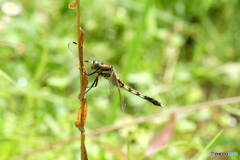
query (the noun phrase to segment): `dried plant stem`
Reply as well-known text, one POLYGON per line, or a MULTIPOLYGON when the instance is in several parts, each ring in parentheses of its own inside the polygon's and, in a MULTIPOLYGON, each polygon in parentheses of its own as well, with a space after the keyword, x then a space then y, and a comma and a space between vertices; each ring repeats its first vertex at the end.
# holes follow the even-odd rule
MULTIPOLYGON (((86 92, 81 90, 85 90, 84 89, 83 85, 84 87, 83 73, 82 71, 84 67, 83 60, 83 46, 84 36, 83 31, 80 27, 80 0, 76 0, 77 12, 77 31, 78 49, 79 54, 80 72, 80 93, 84 92, 86 92)), ((87 154, 85 146, 85 136, 84 131, 85 133, 84 126, 86 118, 86 109, 87 107, 86 98, 82 98, 84 99, 81 99, 81 106, 80 104, 81 113, 80 118, 78 114, 78 120, 81 119, 80 122, 81 122, 80 125, 77 126, 81 132, 81 158, 82 160, 86 160, 87 158, 87 154)))

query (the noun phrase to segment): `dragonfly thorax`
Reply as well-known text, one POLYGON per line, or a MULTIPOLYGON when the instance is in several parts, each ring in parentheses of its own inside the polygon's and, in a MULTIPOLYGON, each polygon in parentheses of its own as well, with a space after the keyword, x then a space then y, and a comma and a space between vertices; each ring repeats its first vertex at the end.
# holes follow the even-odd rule
POLYGON ((100 62, 97 60, 95 60, 91 62, 91 69, 98 69, 100 65, 100 62))

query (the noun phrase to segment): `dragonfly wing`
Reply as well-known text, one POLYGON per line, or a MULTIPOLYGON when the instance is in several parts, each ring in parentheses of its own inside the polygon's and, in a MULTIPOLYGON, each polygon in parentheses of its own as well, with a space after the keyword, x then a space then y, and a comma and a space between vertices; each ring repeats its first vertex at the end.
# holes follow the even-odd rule
POLYGON ((126 106, 126 102, 122 93, 118 84, 118 88, 120 100, 120 106, 122 111, 125 112, 126 106))
POLYGON ((69 42, 68 45, 68 47, 74 55, 78 57, 78 46, 76 42, 69 42))
MULTIPOLYGON (((72 51, 72 54, 73 52, 75 56, 79 57, 78 50, 78 44, 75 42, 71 42, 68 44, 68 48, 72 51)), ((85 58, 91 60, 93 60, 100 59, 88 51, 84 48, 83 49, 83 54, 84 58, 83 56, 84 60, 85 58)))
POLYGON ((116 91, 118 82, 117 81, 116 74, 113 72, 112 71, 109 79, 109 85, 110 93, 112 93, 112 94, 116 91))
MULTIPOLYGON (((83 57, 84 67, 86 68, 89 73, 91 73, 91 62, 93 58, 94 60, 94 56, 90 54, 87 53, 89 52, 84 52, 84 49, 83 52, 83 57)), ((68 47, 71 51, 76 57, 79 57, 78 50, 78 46, 76 42, 70 42, 68 45, 68 47)))
MULTIPOLYGON (((84 63, 86 62, 91 63, 91 61, 95 60, 99 60, 101 62, 105 64, 109 64, 100 58, 96 56, 87 50, 88 49, 83 48, 83 55, 84 63)), ((79 57, 78 50, 78 44, 75 42, 70 42, 68 45, 68 47, 72 52, 75 56, 79 57)))
POLYGON ((120 88, 117 78, 115 71, 112 69, 111 75, 109 80, 110 86, 109 85, 110 89, 110 92, 113 93, 115 92, 116 88, 118 88, 119 95, 120 101, 120 107, 123 112, 125 112, 126 107, 126 103, 123 95, 120 88))

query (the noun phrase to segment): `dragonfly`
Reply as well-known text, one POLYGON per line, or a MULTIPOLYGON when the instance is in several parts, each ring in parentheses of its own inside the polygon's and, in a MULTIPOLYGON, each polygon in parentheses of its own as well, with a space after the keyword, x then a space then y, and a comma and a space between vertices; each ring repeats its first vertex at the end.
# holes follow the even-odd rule
MULTIPOLYGON (((94 55, 84 48, 83 49, 83 59, 84 65, 87 69, 88 72, 90 68, 91 72, 87 73, 83 72, 88 76, 97 75, 94 81, 87 91, 86 90, 85 94, 93 88, 98 86, 99 79, 103 78, 107 80, 109 84, 109 89, 112 94, 118 89, 119 96, 120 102, 120 107, 123 112, 125 112, 126 108, 126 102, 120 88, 121 88, 139 97, 148 101, 157 106, 164 107, 163 104, 152 98, 142 94, 123 83, 123 81, 118 77, 117 76, 115 71, 113 67, 103 60, 94 55)), ((78 44, 75 42, 70 42, 68 45, 69 49, 78 57, 78 44)))

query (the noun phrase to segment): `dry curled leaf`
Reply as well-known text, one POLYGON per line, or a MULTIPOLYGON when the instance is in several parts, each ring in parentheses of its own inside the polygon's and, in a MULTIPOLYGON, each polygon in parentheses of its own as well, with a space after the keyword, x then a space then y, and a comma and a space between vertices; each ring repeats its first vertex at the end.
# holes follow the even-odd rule
MULTIPOLYGON (((88 73, 85 67, 83 67, 83 73, 84 71, 83 76, 83 85, 82 85, 80 94, 78 96, 79 99, 82 100, 83 100, 84 94, 86 90, 88 83, 88 74, 87 76, 88 73)), ((80 67, 79 62, 78 64, 77 64, 80 69, 80 67)))
POLYGON ((82 132, 84 132, 84 126, 86 121, 87 115, 87 101, 85 97, 84 97, 82 101, 81 106, 78 111, 78 117, 76 123, 75 121, 75 126, 82 132))
POLYGON ((70 2, 68 6, 70 10, 71 9, 75 9, 76 7, 76 3, 72 2, 70 2))
POLYGON ((83 46, 84 38, 85 40, 84 32, 81 28, 80 26, 80 34, 81 34, 80 38, 80 42, 81 46, 83 46))

